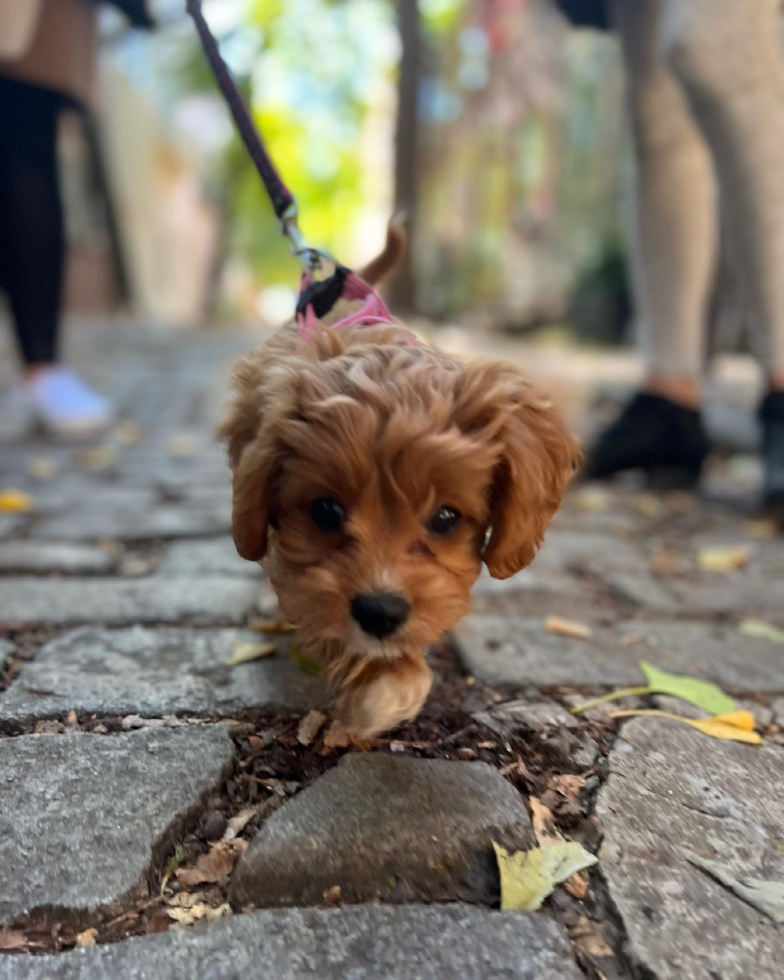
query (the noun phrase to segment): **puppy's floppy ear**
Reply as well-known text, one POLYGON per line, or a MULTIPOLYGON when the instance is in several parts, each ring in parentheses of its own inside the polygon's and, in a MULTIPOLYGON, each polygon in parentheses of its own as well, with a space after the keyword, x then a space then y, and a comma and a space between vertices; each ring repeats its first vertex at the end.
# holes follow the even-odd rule
POLYGON ((252 354, 238 362, 234 376, 234 397, 219 431, 219 436, 227 445, 232 474, 233 490, 232 534, 238 553, 247 560, 259 561, 266 553, 270 503, 269 498, 276 454, 274 437, 269 426, 264 424, 267 406, 264 402, 261 382, 265 375, 266 357, 252 354))
POLYGON ((467 366, 463 389, 464 406, 473 402, 475 410, 473 429, 474 435, 497 444, 499 452, 490 492, 490 537, 482 556, 492 576, 501 579, 507 578, 530 564, 542 542, 548 524, 560 503, 563 491, 578 465, 580 454, 577 444, 547 396, 527 383, 516 369, 502 364, 476 364, 467 366))

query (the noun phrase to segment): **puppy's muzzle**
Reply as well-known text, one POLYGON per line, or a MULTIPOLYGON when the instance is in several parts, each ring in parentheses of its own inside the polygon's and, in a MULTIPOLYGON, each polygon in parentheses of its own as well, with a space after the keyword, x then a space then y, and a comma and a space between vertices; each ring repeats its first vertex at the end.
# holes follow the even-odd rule
POLYGON ((410 605, 402 596, 389 593, 361 594, 354 597, 351 603, 351 615, 364 632, 379 639, 383 639, 392 634, 407 620, 410 610, 410 605))

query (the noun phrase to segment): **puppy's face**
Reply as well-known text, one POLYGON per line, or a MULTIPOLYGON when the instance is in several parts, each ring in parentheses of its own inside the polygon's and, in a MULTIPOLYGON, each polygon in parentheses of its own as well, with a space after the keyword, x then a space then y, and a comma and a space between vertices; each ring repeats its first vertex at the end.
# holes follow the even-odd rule
POLYGON ((388 335, 399 328, 380 327, 322 333, 303 350, 263 354, 263 365, 249 359, 239 373, 240 394, 226 428, 234 469, 234 537, 242 556, 263 561, 286 615, 298 628, 302 644, 364 658, 391 659, 434 642, 467 612, 470 590, 484 561, 496 577, 507 577, 531 561, 573 468, 577 448, 548 402, 509 367, 501 365, 463 365, 430 348, 402 346, 388 335))

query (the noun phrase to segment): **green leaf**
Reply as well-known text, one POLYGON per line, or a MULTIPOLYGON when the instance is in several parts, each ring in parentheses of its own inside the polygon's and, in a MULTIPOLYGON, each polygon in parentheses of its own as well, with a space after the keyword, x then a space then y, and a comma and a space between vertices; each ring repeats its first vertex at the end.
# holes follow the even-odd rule
POLYGON ((640 668, 647 680, 649 692, 670 695, 687 702, 713 715, 729 714, 737 709, 733 699, 726 694, 715 684, 687 676, 671 674, 654 666, 646 661, 640 661, 640 668))
POLYGON ((300 669, 307 674, 318 676, 322 674, 321 666, 312 660, 300 654, 296 643, 292 643, 290 649, 290 656, 300 669))
POLYGON ((746 619, 741 622, 738 629, 741 634, 752 637, 768 640, 774 642, 784 643, 784 630, 776 627, 764 621, 755 619, 746 619))
POLYGON ((521 851, 511 854, 499 844, 493 842, 498 864, 501 883, 501 909, 536 911, 558 884, 566 880, 575 873, 597 863, 596 857, 588 852, 577 841, 561 841, 527 851, 521 851))

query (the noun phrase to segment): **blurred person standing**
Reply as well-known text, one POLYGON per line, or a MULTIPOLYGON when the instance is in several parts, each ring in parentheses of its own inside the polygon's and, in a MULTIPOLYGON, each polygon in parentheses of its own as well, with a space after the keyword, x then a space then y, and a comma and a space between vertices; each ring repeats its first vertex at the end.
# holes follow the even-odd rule
POLYGON ((682 485, 696 484, 709 448, 700 415, 708 313, 718 254, 719 202, 726 219, 729 255, 735 264, 749 314, 755 350, 767 389, 760 406, 765 474, 763 503, 774 515, 784 519, 784 183, 784 60, 781 45, 782 0, 605 0, 557 0, 567 14, 599 26, 607 22, 620 33, 636 163, 636 185, 632 246, 634 288, 639 324, 639 344, 646 370, 643 386, 614 424, 601 434, 589 454, 588 475, 605 478, 623 470, 640 469, 682 485))
MULTIPOLYGON (((93 99, 98 42, 97 7, 93 0, 1 0, 0 5, 0 287, 8 296, 24 370, 25 388, 37 419, 54 435, 79 436, 99 432, 112 418, 109 401, 88 387, 78 375, 60 363, 59 341, 65 262, 65 237, 62 200, 58 177, 56 144, 59 115, 66 109, 88 107, 93 99)), ((152 26, 144 0, 109 0, 137 26, 152 26)))

